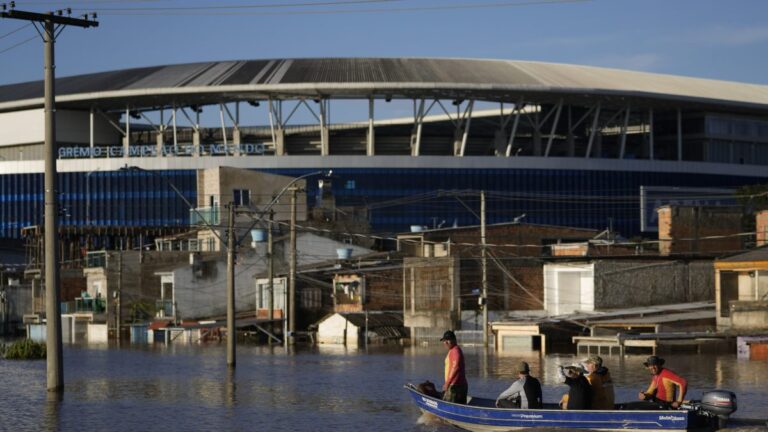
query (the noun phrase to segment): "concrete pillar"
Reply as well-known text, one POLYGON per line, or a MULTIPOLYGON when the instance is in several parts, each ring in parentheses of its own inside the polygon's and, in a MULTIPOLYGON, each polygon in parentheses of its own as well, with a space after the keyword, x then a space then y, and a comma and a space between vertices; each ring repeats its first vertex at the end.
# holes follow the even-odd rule
POLYGON ((156 134, 156 140, 157 154, 158 156, 162 156, 163 154, 164 138, 164 133, 160 132, 156 134))
POLYGON ((664 256, 668 256, 672 251, 672 245, 673 241, 672 236, 672 208, 669 206, 663 206, 657 209, 659 250, 659 255, 664 256))
POLYGON ((281 156, 286 154, 285 147, 285 133, 283 127, 276 127, 275 130, 275 155, 281 156))
POLYGON ((193 132, 192 137, 193 143, 192 141, 193 147, 193 156, 195 157, 199 157, 201 152, 200 145, 200 134, 199 130, 197 130, 193 132))

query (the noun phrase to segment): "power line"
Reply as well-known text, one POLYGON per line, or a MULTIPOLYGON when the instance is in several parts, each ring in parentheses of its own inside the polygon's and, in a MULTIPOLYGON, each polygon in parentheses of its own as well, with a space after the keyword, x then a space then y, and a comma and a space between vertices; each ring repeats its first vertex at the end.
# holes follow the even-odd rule
MULTIPOLYGON (((224 15, 314 15, 349 14, 403 13, 414 12, 430 12, 520 7, 541 5, 585 3, 593 0, 530 0, 526 1, 514 1, 472 4, 467 4, 382 8, 360 9, 310 10, 280 11, 269 11, 249 12, 241 9, 236 11, 224 9, 220 6, 198 7, 202 9, 187 9, 183 7, 171 8, 101 8, 96 10, 105 15, 134 15, 138 16, 153 15, 197 16, 224 15)), ((372 0, 368 3, 388 1, 386 0, 372 0)), ((361 1, 353 3, 362 4, 366 2, 361 1)), ((400 0, 388 0, 392 1, 402 1, 400 0)))
POLYGON ((148 7, 114 7, 102 8, 96 9, 100 12, 110 11, 111 12, 124 12, 147 11, 155 12, 180 11, 200 11, 223 10, 262 9, 279 9, 290 8, 313 7, 337 6, 362 4, 383 3, 394 3, 408 1, 410 0, 339 0, 335 1, 308 2, 290 3, 253 4, 231 5, 191 6, 170 6, 148 7))
POLYGON ((22 26, 16 29, 4 34, 0 35, 0 39, 2 39, 11 35, 28 27, 32 26, 31 22, 27 24, 22 26))
POLYGON ((38 36, 36 35, 22 41, 2 50, 0 50, 0 54, 2 54, 11 50, 27 43, 38 38, 38 36))

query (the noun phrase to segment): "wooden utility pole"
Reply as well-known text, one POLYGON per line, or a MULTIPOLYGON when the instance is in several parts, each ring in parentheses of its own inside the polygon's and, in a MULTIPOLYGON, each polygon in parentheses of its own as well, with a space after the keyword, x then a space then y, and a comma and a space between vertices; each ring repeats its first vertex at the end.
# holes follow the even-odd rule
MULTIPOLYGON (((94 13, 92 21, 85 15, 83 19, 64 16, 64 10, 44 14, 15 10, 15 2, 10 2, 10 10, 6 11, 6 4, 1 5, 0 18, 18 19, 31 22, 42 36, 44 43, 44 105, 45 127, 44 162, 44 222, 46 311, 47 391, 52 392, 62 392, 64 387, 62 351, 62 339, 59 284, 60 286, 58 239, 58 195, 56 161, 55 100, 55 64, 54 47, 58 29, 70 25, 85 28, 98 26, 94 13)), ((67 9, 68 16, 71 11, 67 9)))

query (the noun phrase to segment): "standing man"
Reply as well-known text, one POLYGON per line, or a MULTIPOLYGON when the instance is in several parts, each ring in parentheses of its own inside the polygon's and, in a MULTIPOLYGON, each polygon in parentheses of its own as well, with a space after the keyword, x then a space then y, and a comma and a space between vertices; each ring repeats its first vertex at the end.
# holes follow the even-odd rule
POLYGON ((520 361, 517 366, 518 379, 506 390, 499 395, 496 401, 496 407, 503 408, 538 409, 542 409, 542 393, 540 381, 531 376, 529 366, 526 362, 520 361))
POLYGON ((591 356, 582 362, 585 368, 588 373, 586 377, 592 388, 592 409, 601 410, 614 410, 615 395, 611 376, 607 368, 603 366, 601 356, 591 356))
POLYGON ((647 391, 639 393, 639 400, 651 400, 655 399, 659 401, 668 403, 671 408, 677 409, 683 401, 687 391, 687 381, 670 370, 663 367, 665 360, 657 356, 650 356, 643 364, 652 375, 652 379, 647 391))
POLYGON ((456 336, 453 331, 447 330, 440 340, 448 350, 445 360, 445 382, 443 386, 444 393, 443 398, 444 401, 466 404, 468 389, 468 385, 465 374, 465 362, 462 350, 457 343, 456 336))

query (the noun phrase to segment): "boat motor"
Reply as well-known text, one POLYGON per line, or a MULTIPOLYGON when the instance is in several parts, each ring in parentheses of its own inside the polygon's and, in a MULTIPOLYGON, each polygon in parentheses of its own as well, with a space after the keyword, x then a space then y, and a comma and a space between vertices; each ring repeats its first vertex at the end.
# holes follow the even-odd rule
POLYGON ((717 419, 718 423, 718 428, 724 428, 729 418, 737 409, 737 400, 736 396, 733 392, 725 390, 715 390, 703 393, 701 400, 692 400, 682 405, 681 408, 693 411, 699 415, 707 417, 711 419, 717 419))

